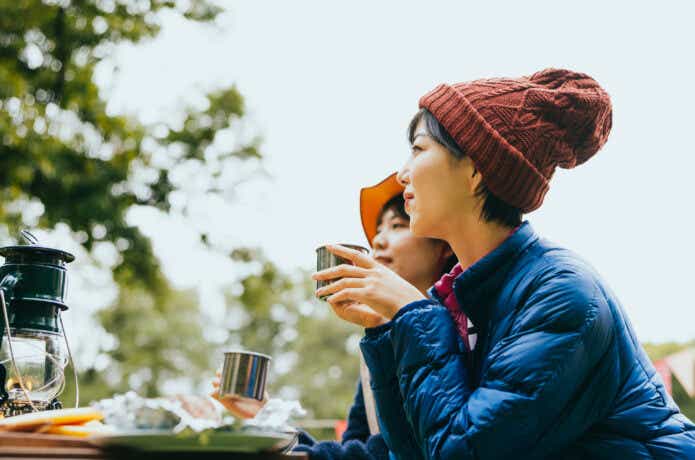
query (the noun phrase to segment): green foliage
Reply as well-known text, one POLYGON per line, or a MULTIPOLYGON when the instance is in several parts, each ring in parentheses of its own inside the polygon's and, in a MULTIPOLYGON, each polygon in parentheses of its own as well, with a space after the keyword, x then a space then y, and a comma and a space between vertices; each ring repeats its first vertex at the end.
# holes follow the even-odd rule
POLYGON ((310 410, 313 416, 320 419, 329 418, 346 419, 348 408, 352 402, 359 375, 359 359, 357 353, 357 344, 363 333, 361 329, 342 321, 333 314, 327 304, 312 300, 314 310, 300 315, 297 324, 298 335, 301 339, 292 344, 290 350, 298 356, 297 366, 288 373, 278 377, 275 383, 277 387, 288 386, 296 390, 303 405, 310 410))
POLYGON ((118 382, 122 385, 118 390, 133 389, 144 395, 153 396, 157 395, 161 388, 161 383, 171 379, 186 377, 199 381, 204 373, 209 373, 213 366, 209 352, 210 346, 204 339, 202 331, 202 318, 195 295, 190 292, 180 292, 170 291, 166 295, 154 297, 144 289, 122 289, 120 297, 116 305, 99 312, 100 321, 104 328, 112 333, 116 339, 116 347, 108 353, 113 364, 122 368, 118 374, 142 376, 130 382, 118 382))
MULTIPOLYGON (((89 252, 97 242, 110 242, 121 255, 112 273, 121 290, 118 301, 99 315, 102 327, 116 338, 116 349, 102 351, 111 364, 105 369, 82 369, 82 387, 85 401, 136 386, 149 396, 157 393, 168 378, 196 375, 208 368, 211 345, 202 339, 196 301, 190 293, 174 293, 161 273, 149 240, 136 227, 126 222, 126 213, 136 204, 170 210, 171 195, 179 188, 169 177, 170 166, 188 161, 204 162, 204 154, 219 132, 232 127, 244 116, 243 99, 235 87, 220 89, 207 96, 207 108, 186 108, 182 127, 146 126, 134 119, 109 113, 94 79, 96 66, 112 53, 116 44, 152 38, 159 32, 158 13, 168 9, 194 21, 212 22, 221 9, 203 0, 189 1, 185 10, 179 10, 175 2, 159 0, 141 1, 0 0, 0 221, 13 236, 25 225, 50 229, 61 223, 67 224, 76 238, 89 252), (23 212, 28 202, 38 203, 42 211, 37 222, 28 221, 23 212)), ((220 152, 207 170, 210 192, 222 191, 215 180, 228 158, 240 160, 259 157, 257 140, 220 152)))
MULTIPOLYGON (((81 402, 85 403, 130 390, 152 397, 160 394, 164 383, 172 380, 185 379, 188 385, 199 385, 210 377, 214 365, 212 361, 211 346, 203 337, 203 321, 195 293, 170 290, 155 296, 148 290, 138 287, 123 287, 116 302, 111 306, 98 312, 98 317, 101 325, 113 337, 113 344, 100 351, 100 361, 110 363, 102 368, 90 367, 80 370, 81 402)), ((69 387, 65 393, 64 402, 68 407, 72 402, 72 383, 68 374, 69 387)))
MULTIPOLYGON (((329 314, 328 306, 312 300, 313 287, 306 273, 291 275, 282 272, 258 251, 238 248, 230 255, 238 264, 256 268, 227 294, 227 317, 203 320, 193 293, 173 291, 161 272, 149 240, 125 218, 132 206, 153 206, 165 212, 172 211, 175 193, 184 193, 170 173, 173 166, 190 162, 206 175, 207 193, 233 192, 221 177, 226 164, 260 160, 259 139, 254 139, 229 147, 215 147, 217 137, 226 130, 233 131, 244 117, 243 97, 234 86, 209 93, 203 108, 184 108, 181 124, 148 126, 130 117, 109 113, 94 77, 98 64, 110 56, 118 43, 146 40, 159 33, 158 12, 174 11, 193 21, 211 22, 220 12, 219 8, 204 0, 189 0, 184 11, 175 2, 163 0, 0 0, 0 223, 13 236, 25 225, 51 229, 65 223, 88 252, 99 242, 113 243, 120 256, 112 274, 120 289, 117 301, 97 314, 100 325, 114 339, 111 345, 101 344, 96 362, 80 370, 81 399, 84 403, 130 389, 152 396, 160 393, 166 384, 183 379, 194 385, 208 380, 217 364, 221 344, 208 341, 203 329, 217 327, 231 331, 224 345, 239 345, 275 356, 275 364, 270 390, 273 394, 299 399, 314 417, 344 418, 357 382, 356 329, 329 314), (38 220, 24 214, 29 202, 41 208, 38 220)), ((67 407, 73 404, 70 372, 63 400, 67 407)), ((175 210, 186 214, 185 204, 175 210)))
POLYGON ((695 340, 684 343, 673 342, 655 343, 645 343, 642 345, 651 360, 656 361, 686 348, 691 347, 695 347, 695 340))
POLYGON ((686 415, 691 421, 695 421, 695 398, 691 398, 677 379, 674 377, 672 380, 672 397, 679 407, 682 413, 686 415))
MULTIPOLYGON (((695 347, 695 340, 684 343, 673 342, 657 343, 644 343, 643 347, 652 361, 657 361, 687 348, 695 347)), ((672 394, 673 398, 683 413, 692 420, 695 420, 695 398, 691 398, 687 393, 675 376, 672 379, 672 394)))
MULTIPOLYGON (((115 269, 115 278, 122 284, 140 283, 153 291, 165 287, 149 242, 137 229, 126 222, 125 213, 134 205, 149 205, 168 211, 170 194, 177 189, 168 174, 170 164, 188 160, 203 161, 203 154, 218 132, 228 128, 243 115, 243 98, 233 86, 208 95, 206 110, 187 109, 183 126, 164 135, 127 117, 109 114, 94 79, 95 68, 121 42, 135 42, 155 36, 159 30, 157 12, 176 9, 175 2, 159 0, 141 1, 0 0, 0 221, 8 226, 12 235, 28 223, 22 221, 21 204, 31 199, 39 200, 44 210, 37 225, 49 229, 61 222, 67 223, 88 250, 99 240, 114 242, 121 253, 122 261, 115 269), (134 170, 147 172, 145 180, 134 178, 134 170), (154 155, 166 157, 166 161, 153 162, 154 155)), ((219 8, 203 0, 192 0, 181 14, 194 21, 211 21, 221 12, 219 8)), ((218 160, 234 157, 242 159, 259 157, 258 141, 222 153, 218 160)), ((221 161, 209 169, 211 191, 220 190, 214 180, 222 170, 221 161)))

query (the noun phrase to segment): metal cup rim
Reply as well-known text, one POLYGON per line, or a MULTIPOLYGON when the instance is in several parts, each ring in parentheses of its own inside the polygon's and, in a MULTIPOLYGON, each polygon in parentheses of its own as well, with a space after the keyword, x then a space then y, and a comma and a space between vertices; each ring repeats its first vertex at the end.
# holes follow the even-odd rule
POLYGON ((338 245, 358 250, 365 250, 368 254, 370 250, 367 247, 355 244, 345 243, 325 243, 316 247, 315 251, 317 252, 321 249, 325 248, 328 245, 338 245))
POLYGON ((223 352, 226 358, 229 355, 247 355, 256 356, 268 359, 268 360, 272 360, 272 357, 268 355, 263 353, 245 350, 232 349, 223 352))

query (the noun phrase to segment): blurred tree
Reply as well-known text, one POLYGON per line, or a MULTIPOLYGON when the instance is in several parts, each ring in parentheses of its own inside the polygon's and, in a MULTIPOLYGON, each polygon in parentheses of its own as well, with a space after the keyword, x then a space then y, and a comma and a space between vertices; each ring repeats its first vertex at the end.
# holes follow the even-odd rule
MULTIPOLYGON (((652 361, 656 361, 665 358, 682 350, 695 347, 695 339, 685 343, 674 342, 656 343, 648 343, 642 344, 645 350, 652 361)), ((672 380, 672 396, 675 401, 683 413, 691 419, 695 421, 695 398, 691 398, 675 376, 672 380)))
MULTIPOLYGON (((677 342, 651 343, 644 343, 642 345, 652 361, 657 361, 687 348, 695 347, 695 339, 688 342, 683 343, 677 342)), ((671 388, 673 399, 684 414, 692 420, 695 420, 695 398, 690 397, 676 377, 671 378, 671 388)))
POLYGON ((643 346, 649 357, 653 361, 659 360, 684 349, 692 347, 695 347, 695 340, 683 343, 677 342, 649 343, 644 343, 643 346))
POLYGON ((225 193, 229 183, 228 167, 260 158, 258 140, 218 143, 220 135, 236 133, 244 115, 243 98, 234 86, 207 94, 203 108, 184 108, 180 124, 147 126, 133 118, 110 113, 94 78, 99 65, 109 58, 119 43, 140 41, 156 36, 160 29, 158 13, 166 10, 206 24, 214 20, 221 9, 205 0, 172 1, 159 0, 0 0, 0 225, 11 235, 17 235, 20 227, 40 227, 50 230, 67 224, 73 237, 89 252, 107 243, 119 254, 112 275, 121 290, 117 301, 98 316, 104 329, 114 335, 116 347, 102 353, 111 359, 106 369, 83 368, 83 394, 101 397, 132 386, 151 396, 162 388, 162 383, 175 376, 189 376, 209 365, 210 344, 203 339, 197 303, 190 294, 173 292, 161 272, 149 240, 126 219, 127 212, 135 206, 151 206, 167 212, 178 202, 177 212, 187 214, 184 186, 191 176, 172 178, 172 172, 182 165, 196 170, 196 183, 205 184, 200 193, 225 193))
POLYGON ((218 192, 225 159, 241 160, 260 157, 256 141, 221 152, 211 148, 218 133, 228 129, 244 114, 243 99, 234 87, 221 90, 207 96, 207 108, 200 110, 188 109, 181 127, 162 126, 144 126, 133 119, 108 113, 94 79, 96 66, 111 54, 118 43, 138 41, 155 36, 159 30, 157 13, 163 10, 178 11, 191 20, 207 22, 214 20, 220 9, 204 0, 191 0, 187 2, 120 0, 0 0, 0 221, 9 227, 11 234, 26 223, 26 203, 33 203, 41 208, 37 225, 48 229, 60 222, 67 223, 88 251, 97 240, 115 243, 123 258, 114 271, 116 280, 127 284, 140 283, 153 291, 163 282, 149 242, 137 229, 126 222, 126 212, 134 205, 147 205, 169 211, 171 196, 180 186, 171 180, 169 170, 172 164, 189 162, 206 166, 197 172, 208 175, 208 190, 218 192), (177 10, 176 4, 186 5, 184 10, 177 10))
MULTIPOLYGON (((159 0, 0 0, 0 224, 13 236, 23 226, 51 229, 65 224, 88 252, 102 244, 111 244, 119 256, 112 273, 121 290, 116 301, 97 315, 102 328, 114 339, 112 345, 102 347, 94 364, 81 369, 80 386, 83 403, 132 388, 153 397, 177 379, 199 384, 210 376, 222 347, 207 340, 203 328, 231 330, 226 343, 266 352, 275 357, 270 389, 275 395, 299 399, 314 417, 344 418, 358 378, 357 329, 331 316, 327 306, 312 300, 312 284, 305 273, 286 274, 256 251, 239 249, 231 257, 250 271, 227 292, 227 317, 203 320, 193 294, 173 291, 161 272, 149 240, 125 218, 133 206, 151 206, 166 212, 186 213, 191 177, 205 186, 196 193, 227 194, 238 182, 230 181, 229 168, 247 171, 239 165, 260 160, 259 139, 241 140, 228 147, 219 138, 244 138, 236 134, 244 115, 243 98, 234 86, 207 94, 204 108, 186 108, 179 123, 146 125, 130 117, 110 113, 95 80, 96 70, 121 42, 138 42, 158 35, 158 13, 167 10, 204 23, 214 21, 221 9, 204 0, 173 1, 159 0)), ((72 404, 70 387, 63 396, 66 405, 72 404)))
MULTIPOLYGON (((194 292, 169 291, 164 295, 154 295, 149 291, 140 287, 121 287, 117 303, 98 312, 100 323, 113 339, 111 346, 101 350, 97 361, 102 363, 98 368, 94 366, 81 370, 80 381, 81 402, 86 403, 114 394, 133 390, 142 395, 150 397, 157 396, 167 387, 189 388, 209 381, 214 364, 210 344, 204 340, 197 299, 194 292)), ((73 380, 68 372, 67 385, 62 401, 68 407, 74 403, 74 391, 73 380)))
MULTIPOLYGON (((269 353, 275 357, 271 393, 301 400, 314 417, 344 418, 357 378, 356 329, 328 314, 328 307, 312 302, 312 285, 305 272, 290 277, 256 251, 238 250, 231 256, 239 263, 248 265, 251 271, 227 295, 227 317, 203 322, 193 293, 173 291, 162 275, 148 239, 126 221, 126 213, 134 206, 152 206, 167 212, 187 213, 187 183, 193 178, 205 186, 198 193, 226 193, 234 187, 224 169, 260 159, 257 138, 227 146, 218 139, 234 133, 244 115, 243 98, 233 86, 209 94, 204 108, 186 110, 177 126, 159 124, 148 127, 135 119, 110 113, 95 80, 96 68, 112 55, 116 45, 155 37, 159 31, 158 13, 168 9, 194 21, 212 22, 221 10, 205 0, 179 2, 161 0, 0 0, 0 222, 12 236, 23 226, 51 229, 64 223, 88 252, 102 243, 112 244, 120 255, 113 276, 120 288, 118 299, 96 316, 114 342, 98 351, 96 362, 81 371, 80 383, 82 403, 132 389, 152 397, 180 380, 195 384, 208 379, 220 361, 219 347, 206 340, 203 327, 232 330, 226 343, 269 353)), ((70 377, 63 399, 67 406, 73 403, 70 377)))

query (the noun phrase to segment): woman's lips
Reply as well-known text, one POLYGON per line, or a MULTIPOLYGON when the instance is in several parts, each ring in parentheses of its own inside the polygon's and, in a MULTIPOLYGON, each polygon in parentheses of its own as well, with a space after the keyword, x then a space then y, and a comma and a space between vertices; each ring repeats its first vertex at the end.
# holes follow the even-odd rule
POLYGON ((406 199, 404 203, 404 209, 406 213, 406 214, 411 215, 412 211, 411 206, 412 208, 412 202, 415 200, 411 199, 406 199))
POLYGON ((410 214, 410 206, 414 199, 414 194, 409 192, 405 192, 403 195, 404 199, 404 206, 406 213, 410 214))

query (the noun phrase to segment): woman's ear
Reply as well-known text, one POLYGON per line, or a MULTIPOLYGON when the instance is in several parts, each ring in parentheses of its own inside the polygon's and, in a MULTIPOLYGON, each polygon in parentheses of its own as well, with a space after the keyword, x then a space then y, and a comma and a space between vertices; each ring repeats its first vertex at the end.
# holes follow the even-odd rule
POLYGON ((473 168, 471 179, 472 191, 473 189, 474 195, 480 189, 482 181, 482 175, 476 170, 478 169, 473 168))
POLYGON ((477 195, 478 189, 482 180, 482 176, 475 166, 475 165, 470 157, 465 156, 459 160, 456 160, 461 176, 461 183, 465 185, 468 189, 468 192, 473 196, 477 195))

